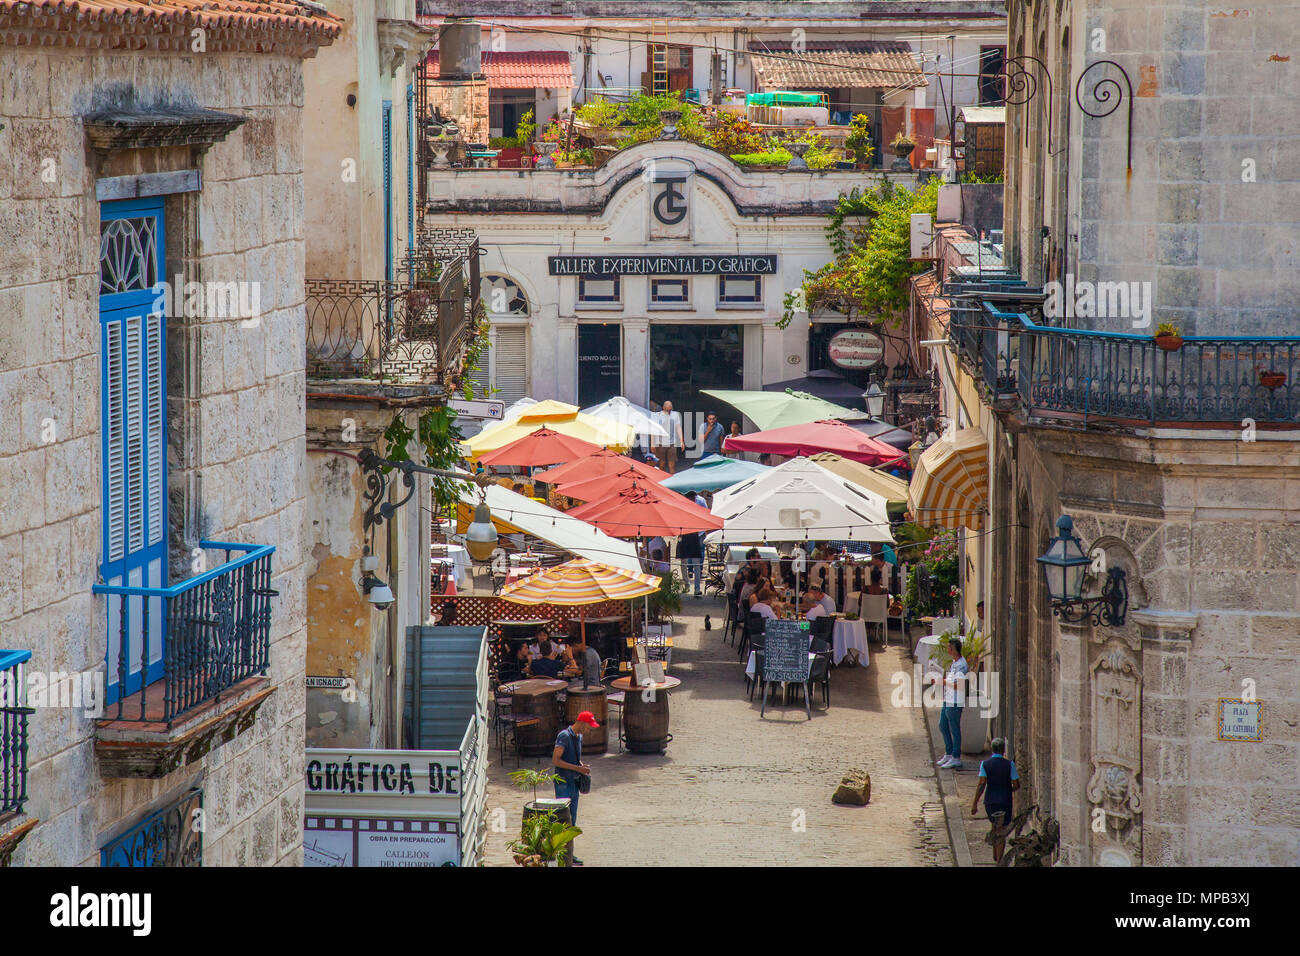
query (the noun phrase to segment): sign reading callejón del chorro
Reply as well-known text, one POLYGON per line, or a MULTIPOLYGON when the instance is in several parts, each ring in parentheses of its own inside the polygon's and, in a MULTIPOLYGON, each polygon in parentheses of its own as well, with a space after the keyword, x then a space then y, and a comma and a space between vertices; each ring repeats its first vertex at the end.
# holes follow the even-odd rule
POLYGON ((881 361, 884 355, 884 341, 878 334, 864 329, 847 329, 836 333, 831 339, 828 348, 828 356, 833 363, 839 367, 857 369, 873 367, 881 361))
POLYGON ((461 755, 456 751, 428 751, 308 749, 306 756, 306 788, 304 812, 304 866, 365 867, 410 867, 455 866, 461 863, 462 804, 461 755))
POLYGON ((701 255, 581 255, 548 257, 549 275, 595 277, 631 275, 734 275, 775 274, 777 270, 777 255, 743 255, 722 254, 713 256, 701 255))

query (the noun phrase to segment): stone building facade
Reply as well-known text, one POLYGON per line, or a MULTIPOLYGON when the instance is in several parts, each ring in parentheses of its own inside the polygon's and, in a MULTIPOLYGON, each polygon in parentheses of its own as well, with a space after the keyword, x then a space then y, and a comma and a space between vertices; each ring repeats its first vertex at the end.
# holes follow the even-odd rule
POLYGON ((1193 3, 1114 4, 1065 0, 1048 4, 1009 3, 1009 55, 1037 79, 1037 92, 1008 107, 1005 260, 1029 284, 1018 292, 991 283, 971 294, 988 332, 971 326, 970 336, 1000 335, 987 364, 970 363, 990 410, 991 533, 985 536, 989 622, 1006 693, 995 729, 1006 733, 1027 781, 1023 805, 1037 804, 1061 821, 1060 863, 1074 865, 1295 865, 1300 859, 1300 520, 1299 343, 1294 322, 1293 256, 1300 230, 1297 175, 1283 144, 1295 127, 1294 66, 1274 46, 1300 26, 1294 4, 1261 2, 1224 12, 1193 3), (1055 615, 1036 558, 1046 552, 1063 513, 1098 565, 1125 569, 1129 610, 1124 626, 1072 625, 1055 615), (1220 723, 1227 701, 1242 701, 1259 720, 1257 741, 1220 723), (1066 310, 1053 309, 1053 281, 1079 289, 1090 282, 1107 312, 1065 292, 1066 310), (1166 352, 1151 339, 1161 321, 1180 326, 1182 351, 1166 352), (1113 112, 1092 93, 1108 81, 1113 112), (1127 296, 1103 291, 1099 283, 1123 283, 1127 296), (1265 385, 1264 370, 1282 373, 1283 385, 1265 385))
POLYGON ((127 2, 108 14, 0 1, 0 346, 0 561, 8 571, 0 588, 0 646, 29 651, 26 804, 16 816, 0 814, 0 845, 17 865, 141 865, 146 861, 212 865, 301 864, 306 578, 301 547, 305 481, 303 326, 303 61, 338 34, 338 21, 304 7, 241 3, 236 17, 219 1, 198 7, 127 2), (34 676, 87 673, 104 709, 35 696, 34 676), (201 688, 164 711, 162 658, 201 688), (155 842, 147 823, 160 817, 179 826, 181 845, 155 842), (200 593, 213 602, 202 612, 183 602, 200 593), (201 670, 181 653, 210 654, 201 670))

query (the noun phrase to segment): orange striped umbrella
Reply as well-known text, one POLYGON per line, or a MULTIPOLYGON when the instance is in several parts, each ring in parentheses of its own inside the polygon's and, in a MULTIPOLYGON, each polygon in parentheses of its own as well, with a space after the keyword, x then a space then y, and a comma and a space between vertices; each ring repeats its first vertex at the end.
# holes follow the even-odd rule
POLYGON ((645 596, 659 589, 660 579, 654 575, 629 571, 581 558, 539 572, 502 589, 500 597, 510 602, 529 605, 552 604, 567 606, 577 606, 593 604, 608 600, 621 600, 645 596))
POLYGON ((989 473, 987 440, 983 430, 973 426, 957 432, 950 437, 941 438, 923 452, 913 473, 909 489, 909 508, 919 524, 928 526, 937 525, 950 529, 963 526, 973 530, 979 529, 988 510, 989 473))

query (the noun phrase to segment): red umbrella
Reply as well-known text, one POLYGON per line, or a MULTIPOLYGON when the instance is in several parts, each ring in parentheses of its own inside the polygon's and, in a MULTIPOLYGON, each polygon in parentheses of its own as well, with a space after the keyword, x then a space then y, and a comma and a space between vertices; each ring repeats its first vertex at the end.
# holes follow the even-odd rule
POLYGON ((590 477, 583 480, 572 480, 559 484, 557 490, 563 495, 585 502, 593 502, 632 488, 634 485, 643 488, 647 486, 647 479, 635 469, 630 468, 624 471, 613 474, 590 477))
POLYGON ((534 475, 534 479, 553 484, 586 480, 594 477, 617 474, 633 468, 646 479, 653 482, 658 482, 670 477, 668 473, 649 465, 616 453, 608 449, 603 448, 598 451, 584 457, 534 475))
POLYGON ((671 492, 656 485, 640 483, 633 484, 616 490, 606 495, 570 509, 565 513, 571 516, 586 520, 632 497, 642 497, 655 502, 671 502, 680 501, 684 504, 695 504, 675 492, 671 492))
POLYGON ((792 457, 828 452, 872 466, 906 460, 907 456, 900 453, 898 449, 867 436, 841 421, 825 420, 806 424, 786 426, 748 435, 727 437, 724 443, 724 449, 774 454, 792 457))
POLYGON ((619 537, 673 536, 692 532, 717 530, 723 527, 722 519, 681 496, 634 486, 629 490, 599 501, 590 503, 567 513, 587 521, 608 534, 619 537), (580 509, 584 514, 576 514, 580 509))
POLYGON ((479 457, 480 461, 486 465, 527 467, 574 461, 601 450, 601 446, 543 427, 527 435, 479 457))

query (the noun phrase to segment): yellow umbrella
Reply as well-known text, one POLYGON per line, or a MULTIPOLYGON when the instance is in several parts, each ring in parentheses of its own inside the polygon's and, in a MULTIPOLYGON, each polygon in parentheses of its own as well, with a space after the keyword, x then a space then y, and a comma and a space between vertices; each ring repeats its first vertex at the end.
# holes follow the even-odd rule
POLYGON ((546 400, 529 407, 516 419, 469 438, 463 443, 468 449, 472 458, 510 443, 535 431, 542 425, 560 433, 619 451, 627 450, 634 441, 635 429, 630 425, 581 413, 575 406, 552 400, 546 400))
POLYGON ((554 604, 565 606, 584 606, 580 615, 583 640, 585 644, 585 606, 607 600, 622 600, 646 596, 658 590, 661 582, 657 576, 622 569, 585 559, 576 559, 540 572, 503 588, 499 597, 507 601, 528 605, 554 604))
POLYGON ((883 497, 889 502, 904 502, 908 500, 909 486, 908 482, 873 467, 830 453, 820 453, 810 456, 809 460, 842 478, 883 497))

